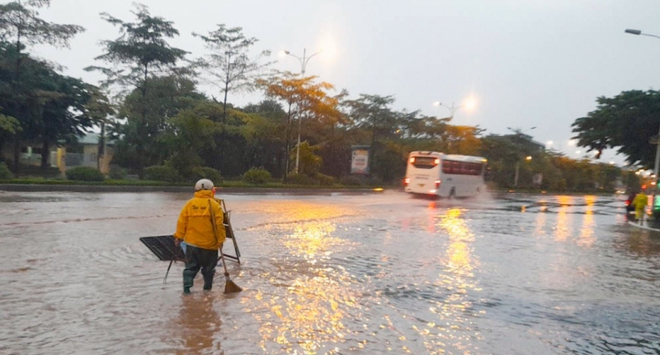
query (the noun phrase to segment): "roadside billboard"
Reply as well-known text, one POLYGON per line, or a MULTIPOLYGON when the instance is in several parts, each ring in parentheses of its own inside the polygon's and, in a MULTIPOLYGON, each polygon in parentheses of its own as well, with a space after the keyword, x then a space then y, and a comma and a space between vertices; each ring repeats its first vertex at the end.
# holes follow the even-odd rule
POLYGON ((351 174, 360 174, 365 175, 369 174, 369 146, 352 146, 351 163, 351 174))

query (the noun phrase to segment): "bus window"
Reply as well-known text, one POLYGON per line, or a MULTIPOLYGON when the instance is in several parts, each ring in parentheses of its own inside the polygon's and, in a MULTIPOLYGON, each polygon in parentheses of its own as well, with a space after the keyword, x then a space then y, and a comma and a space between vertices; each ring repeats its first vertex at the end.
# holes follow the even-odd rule
POLYGON ((442 170, 444 174, 463 175, 473 175, 477 176, 482 174, 483 165, 479 163, 460 162, 456 161, 443 160, 442 165, 442 170))
POLYGON ((413 157, 411 162, 413 166, 417 168, 426 169, 430 169, 436 166, 437 164, 436 162, 437 158, 433 157, 413 157))

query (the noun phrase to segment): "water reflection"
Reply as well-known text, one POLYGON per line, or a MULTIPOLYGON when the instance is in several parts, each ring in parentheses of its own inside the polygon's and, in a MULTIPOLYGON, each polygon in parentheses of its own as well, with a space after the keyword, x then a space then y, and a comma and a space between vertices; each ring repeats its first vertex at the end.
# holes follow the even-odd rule
POLYGON ((573 214, 569 212, 571 212, 571 206, 573 203, 573 196, 557 196, 560 207, 558 211, 556 227, 555 228, 555 233, 554 233, 556 241, 564 241, 571 235, 572 231, 572 225, 571 225, 573 214))
POLYGON ((253 312, 256 319, 262 324, 259 331, 262 337, 261 346, 264 351, 271 351, 269 343, 273 341, 286 353, 293 354, 303 352, 307 354, 315 354, 322 350, 326 354, 335 353, 331 345, 342 342, 348 330, 343 320, 347 317, 355 317, 358 306, 355 293, 350 287, 354 280, 343 268, 327 265, 334 251, 340 248, 344 252, 356 244, 333 236, 337 226, 328 222, 307 221, 296 225, 291 234, 282 241, 288 252, 287 262, 273 262, 275 277, 270 277, 272 283, 279 285, 286 284, 285 294, 275 296, 258 293, 256 298, 264 303, 260 306, 270 311, 265 313, 260 311, 253 312), (291 275, 293 279, 282 281, 283 275, 291 275), (287 273, 291 268, 295 268, 295 273, 287 273))
POLYGON ((157 260, 136 237, 170 232, 181 206, 190 194, 97 194, 88 199, 85 194, 62 194, 56 202, 30 201, 36 194, 2 200, 0 206, 0 282, 9 286, 0 290, 0 317, 6 320, 0 328, 0 353, 17 354, 130 353, 170 354, 538 354, 659 353, 658 300, 660 273, 660 235, 619 223, 615 216, 622 213, 622 204, 611 197, 551 196, 515 196, 487 203, 468 201, 421 201, 394 194, 373 196, 318 196, 294 198, 287 196, 230 196, 233 217, 244 258, 239 274, 229 269, 246 291, 231 299, 218 292, 209 296, 200 291, 187 298, 180 297, 180 282, 173 277, 182 266, 175 266, 170 275, 172 282, 161 284, 167 264, 157 260))
POLYGON ((181 307, 178 313, 178 317, 172 319, 171 324, 171 329, 172 335, 171 339, 175 344, 175 353, 179 355, 198 354, 217 354, 222 353, 222 345, 218 337, 221 331, 222 322, 220 317, 214 306, 216 294, 205 292, 202 294, 197 294, 181 296, 181 307))
POLYGON ((622 247, 630 253, 640 256, 647 257, 651 257, 660 255, 660 232, 656 232, 633 227, 628 227, 623 229, 620 238, 615 241, 617 246, 622 247))
POLYGON ((577 244, 582 247, 588 248, 593 246, 596 241, 595 230, 594 209, 594 205, 597 199, 595 196, 585 196, 585 216, 584 214, 582 225, 580 229, 580 234, 578 238, 577 244))
POLYGON ((433 284, 441 294, 441 299, 432 301, 429 310, 435 317, 424 324, 415 324, 411 327, 424 339, 424 346, 430 354, 454 353, 454 351, 469 353, 473 346, 472 342, 478 335, 474 328, 471 318, 476 315, 472 308, 473 301, 470 295, 470 291, 479 291, 474 278, 474 270, 479 267, 479 261, 473 254, 473 249, 472 245, 475 240, 474 234, 470 230, 462 216, 462 210, 455 208, 450 208, 440 215, 437 224, 438 229, 448 236, 449 242, 444 253, 440 255, 440 262, 441 270, 433 284))

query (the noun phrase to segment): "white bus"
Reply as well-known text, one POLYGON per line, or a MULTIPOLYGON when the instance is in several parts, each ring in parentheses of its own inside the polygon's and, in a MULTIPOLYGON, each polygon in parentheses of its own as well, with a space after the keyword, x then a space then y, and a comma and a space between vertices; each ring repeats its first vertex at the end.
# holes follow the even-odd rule
POLYGON ((485 190, 484 176, 486 169, 486 159, 482 157, 447 154, 429 151, 412 151, 409 156, 404 184, 405 192, 413 194, 432 196, 441 198, 464 197, 473 197, 485 190))

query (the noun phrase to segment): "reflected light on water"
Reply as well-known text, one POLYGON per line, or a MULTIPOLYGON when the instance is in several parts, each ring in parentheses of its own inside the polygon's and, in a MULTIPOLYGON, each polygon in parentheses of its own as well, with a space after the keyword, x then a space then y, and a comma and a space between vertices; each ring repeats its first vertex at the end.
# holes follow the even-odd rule
POLYGON ((439 279, 433 284, 443 295, 439 301, 435 301, 429 309, 431 313, 436 315, 438 319, 427 322, 425 326, 413 325, 413 329, 424 339, 424 344, 430 354, 442 354, 449 350, 448 346, 459 351, 469 353, 472 346, 472 339, 478 336, 471 326, 472 322, 470 317, 474 316, 471 311, 472 302, 468 295, 471 290, 479 291, 474 280, 474 269, 478 267, 480 262, 472 254, 472 244, 476 238, 462 218, 462 211, 458 209, 449 209, 439 218, 438 227, 448 235, 449 243, 440 260, 443 266, 443 271, 438 275, 439 279))
POLYGON ((340 239, 329 236, 335 231, 335 225, 324 222, 318 223, 308 223, 296 226, 293 234, 284 241, 284 245, 296 255, 301 256, 314 263, 319 256, 327 256, 331 247, 345 243, 340 239))
MULTIPOLYGON (((264 302, 262 306, 269 311, 256 312, 255 316, 261 324, 260 333, 262 337, 261 348, 270 352, 269 343, 274 341, 288 354, 302 354, 333 353, 327 346, 341 342, 347 332, 343 319, 347 317, 355 317, 359 307, 353 290, 349 287, 353 282, 352 277, 341 268, 335 268, 317 264, 329 259, 333 252, 339 245, 343 251, 352 244, 346 240, 332 236, 336 229, 335 225, 328 222, 306 221, 295 226, 292 234, 283 241, 284 246, 290 251, 291 255, 301 257, 304 261, 295 265, 284 263, 281 268, 293 267, 307 270, 302 274, 296 273, 293 280, 283 282, 287 285, 285 295, 265 297, 262 293, 256 297, 264 302)), ((281 285, 282 280, 272 281, 281 285)))
POLYGON ((596 240, 596 237, 594 231, 595 225, 593 209, 594 211, 594 205, 597 199, 597 196, 585 196, 586 207, 582 225, 580 229, 580 235, 577 244, 583 247, 592 247, 596 240))
POLYGON ((561 206, 558 211, 557 219, 557 223, 554 232, 556 242, 557 241, 564 241, 572 234, 572 229, 570 223, 573 215, 569 211, 570 207, 573 203, 574 199, 572 196, 557 196, 558 201, 561 206))

